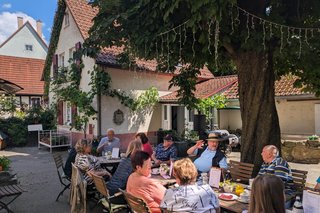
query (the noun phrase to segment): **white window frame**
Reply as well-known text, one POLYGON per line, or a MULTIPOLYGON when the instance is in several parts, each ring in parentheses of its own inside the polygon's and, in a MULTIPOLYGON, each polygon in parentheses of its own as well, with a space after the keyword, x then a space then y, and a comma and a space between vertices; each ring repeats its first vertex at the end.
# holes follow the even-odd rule
POLYGON ((70 126, 72 121, 72 106, 70 102, 64 102, 64 117, 63 115, 64 121, 64 125, 70 126))
POLYGON ((35 106, 32 100, 35 99, 39 99, 39 106, 41 106, 41 97, 33 96, 31 96, 30 99, 30 103, 31 107, 34 107, 35 106))
POLYGON ((28 51, 33 51, 33 45, 31 44, 25 44, 25 50, 28 51))
POLYGON ((68 27, 70 24, 70 16, 68 11, 66 11, 64 17, 64 27, 68 27))
POLYGON ((59 53, 58 60, 58 67, 61 68, 65 67, 65 53, 64 52, 60 54, 59 53))

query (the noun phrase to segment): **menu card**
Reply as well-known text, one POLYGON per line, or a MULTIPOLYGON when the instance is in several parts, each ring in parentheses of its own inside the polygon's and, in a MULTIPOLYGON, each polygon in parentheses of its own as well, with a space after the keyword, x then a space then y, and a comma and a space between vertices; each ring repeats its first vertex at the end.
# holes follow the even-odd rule
POLYGON ((304 190, 303 193, 303 209, 305 213, 319 213, 320 205, 320 194, 315 192, 309 192, 308 190, 304 190))
POLYGON ((119 158, 119 148, 113 148, 112 151, 112 158, 119 158))
POLYGON ((221 170, 217 168, 212 168, 210 169, 209 180, 209 185, 216 188, 219 188, 219 186, 221 175, 221 170))

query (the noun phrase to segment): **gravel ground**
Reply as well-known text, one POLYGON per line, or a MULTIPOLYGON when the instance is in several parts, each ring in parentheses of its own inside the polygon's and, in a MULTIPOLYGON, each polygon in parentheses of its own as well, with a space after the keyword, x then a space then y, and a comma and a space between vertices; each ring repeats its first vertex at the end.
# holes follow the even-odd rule
MULTIPOLYGON (((55 201, 56 197, 62 188, 59 182, 54 162, 50 153, 47 148, 41 148, 40 150, 36 147, 19 147, 15 148, 7 149, 4 151, 0 151, 0 156, 3 155, 9 156, 12 162, 11 167, 13 173, 17 173, 18 180, 22 186, 27 192, 23 193, 20 197, 11 204, 10 207, 15 213, 35 213, 39 212, 56 213, 70 212, 70 207, 68 202, 69 194, 69 190, 66 191, 60 198, 58 202, 55 201)), ((304 164, 290 163, 291 167, 296 169, 307 170, 309 171, 307 179, 307 182, 311 183, 315 183, 316 178, 320 175, 320 164, 304 164)), ((240 152, 232 152, 228 159, 240 160, 240 152)), ((57 152, 62 152, 64 159, 67 157, 67 150, 54 150, 57 152)), ((88 212, 102 212, 100 207, 93 209, 89 209, 88 212)))

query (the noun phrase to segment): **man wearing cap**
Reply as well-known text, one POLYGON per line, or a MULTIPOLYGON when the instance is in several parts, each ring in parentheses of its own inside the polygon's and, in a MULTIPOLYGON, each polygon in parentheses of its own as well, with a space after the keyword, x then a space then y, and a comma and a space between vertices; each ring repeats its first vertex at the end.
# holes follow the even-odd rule
POLYGON ((212 166, 213 167, 227 169, 227 163, 225 155, 218 148, 219 143, 222 139, 218 134, 214 133, 210 133, 207 139, 208 143, 207 147, 203 147, 204 145, 204 141, 202 140, 197 141, 197 143, 186 151, 189 155, 194 154, 198 155, 194 163, 197 169, 200 173, 205 172, 209 172, 212 166))
POLYGON ((102 138, 97 148, 97 152, 102 152, 102 155, 105 155, 106 152, 112 152, 113 148, 120 148, 120 139, 114 136, 115 134, 115 133, 114 129, 110 128, 107 131, 107 137, 102 138))
POLYGON ((155 150, 152 156, 152 158, 155 162, 155 165, 160 165, 161 163, 165 163, 170 164, 171 159, 172 160, 176 160, 177 156, 177 149, 173 144, 173 140, 172 136, 168 134, 163 138, 164 142, 158 145, 155 150))

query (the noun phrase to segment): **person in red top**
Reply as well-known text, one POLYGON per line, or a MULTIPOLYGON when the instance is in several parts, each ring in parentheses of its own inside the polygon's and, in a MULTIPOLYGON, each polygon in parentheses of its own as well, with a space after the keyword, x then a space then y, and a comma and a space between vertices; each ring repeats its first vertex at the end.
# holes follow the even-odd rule
POLYGON ((143 146, 143 151, 147 152, 151 157, 153 153, 153 151, 152 147, 149 141, 147 135, 146 137, 145 133, 137 133, 135 137, 135 138, 140 140, 142 142, 143 146))

